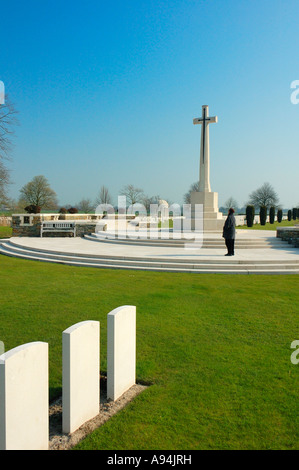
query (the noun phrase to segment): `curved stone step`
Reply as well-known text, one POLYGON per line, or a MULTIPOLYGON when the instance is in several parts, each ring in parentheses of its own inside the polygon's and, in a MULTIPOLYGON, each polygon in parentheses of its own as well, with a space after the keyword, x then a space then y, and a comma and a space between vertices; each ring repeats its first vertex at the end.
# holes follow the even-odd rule
POLYGON ((126 257, 78 254, 74 253, 66 253, 50 250, 41 250, 23 247, 17 245, 12 242, 0 243, 0 253, 4 255, 14 257, 31 260, 48 262, 78 266, 117 269, 129 269, 159 271, 176 272, 211 273, 250 274, 299 274, 299 260, 283 260, 279 261, 271 260, 267 261, 259 260, 255 261, 239 260, 228 258, 221 260, 209 260, 197 261, 181 259, 172 262, 163 258, 148 258, 126 257))
MULTIPOLYGON (((70 257, 73 258, 86 258, 90 260, 117 260, 134 261, 139 260, 151 261, 151 260, 163 263, 168 262, 166 257, 151 256, 150 258, 145 256, 143 257, 123 255, 110 255, 99 254, 101 255, 94 254, 70 252, 57 250, 43 249, 31 247, 26 247, 11 240, 4 245, 9 249, 13 249, 18 253, 34 253, 39 255, 37 256, 56 257, 61 256, 62 259, 70 257)), ((251 261, 240 259, 222 257, 222 255, 220 260, 209 259, 201 262, 201 263, 216 264, 246 264, 250 263, 259 264, 265 264, 265 260, 257 260, 251 261)), ((295 259, 283 260, 283 263, 299 265, 299 259, 295 259)), ((282 262, 270 259, 266 261, 269 264, 275 264, 282 262)), ((178 258, 175 263, 186 263, 186 259, 178 258)), ((194 261, 188 260, 188 263, 194 264, 194 261)))
MULTIPOLYGON (((196 241, 183 239, 144 239, 142 238, 136 239, 128 237, 124 238, 116 238, 110 235, 98 234, 100 235, 91 234, 89 235, 84 235, 84 238, 91 241, 98 242, 120 244, 124 244, 146 246, 180 247, 184 247, 186 243, 190 243, 200 247, 209 249, 210 248, 221 249, 225 247, 225 243, 223 238, 206 238, 201 241, 200 240, 196 241)), ((236 249, 247 249, 271 247, 285 247, 285 244, 276 238, 272 239, 262 239, 256 240, 248 238, 249 239, 236 239, 235 245, 236 249)))

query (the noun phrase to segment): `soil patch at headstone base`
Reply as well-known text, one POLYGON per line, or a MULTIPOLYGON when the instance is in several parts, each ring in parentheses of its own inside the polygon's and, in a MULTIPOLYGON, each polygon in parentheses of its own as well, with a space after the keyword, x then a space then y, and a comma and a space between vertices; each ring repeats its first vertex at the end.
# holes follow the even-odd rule
POLYGON ((137 396, 147 388, 147 385, 135 384, 119 398, 115 401, 107 400, 107 393, 105 388, 101 383, 100 398, 100 409, 99 414, 92 419, 83 424, 80 428, 71 434, 64 434, 62 431, 62 398, 58 399, 51 404, 49 410, 49 450, 69 450, 106 422, 113 416, 121 410, 137 396))

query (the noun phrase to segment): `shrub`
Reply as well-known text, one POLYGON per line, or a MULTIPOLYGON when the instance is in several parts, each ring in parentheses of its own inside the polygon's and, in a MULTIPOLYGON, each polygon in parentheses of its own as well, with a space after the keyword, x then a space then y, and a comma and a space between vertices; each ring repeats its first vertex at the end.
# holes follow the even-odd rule
POLYGON ((68 211, 70 214, 74 214, 78 213, 78 209, 73 207, 72 207, 68 209, 68 211))
POLYGON ((267 207, 265 206, 261 206, 260 209, 260 223, 261 225, 265 225, 266 224, 267 216, 267 207))
POLYGON ((292 213, 293 220, 296 220, 297 216, 297 209, 295 208, 293 208, 292 213))
POLYGON ((246 219, 247 225, 248 227, 252 227, 254 222, 255 210, 254 206, 252 205, 248 205, 246 208, 246 219))
POLYGON ((290 210, 288 210, 288 221, 291 221, 292 219, 292 211, 290 210))
POLYGON ((63 207, 61 209, 60 207, 59 213, 62 214, 66 214, 67 213, 67 209, 63 207))
POLYGON ((26 207, 25 206, 25 211, 30 214, 35 214, 40 213, 41 209, 41 207, 39 206, 34 205, 30 205, 26 207))
POLYGON ((278 209, 277 214, 277 219, 278 223, 281 223, 283 215, 282 209, 278 209))
POLYGON ((274 224, 275 218, 275 207, 272 206, 271 208, 270 206, 269 217, 270 224, 274 224))

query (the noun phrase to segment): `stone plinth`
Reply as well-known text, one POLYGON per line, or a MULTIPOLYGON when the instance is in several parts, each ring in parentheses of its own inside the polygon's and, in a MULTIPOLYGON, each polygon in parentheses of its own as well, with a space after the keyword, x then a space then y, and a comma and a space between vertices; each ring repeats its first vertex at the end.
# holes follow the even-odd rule
POLYGON ((221 232, 223 228, 224 222, 223 214, 218 211, 218 193, 214 192, 191 192, 191 229, 194 230, 199 225, 196 225, 196 220, 195 205, 201 205, 203 209, 202 214, 203 222, 202 220, 204 234, 206 232, 221 232))

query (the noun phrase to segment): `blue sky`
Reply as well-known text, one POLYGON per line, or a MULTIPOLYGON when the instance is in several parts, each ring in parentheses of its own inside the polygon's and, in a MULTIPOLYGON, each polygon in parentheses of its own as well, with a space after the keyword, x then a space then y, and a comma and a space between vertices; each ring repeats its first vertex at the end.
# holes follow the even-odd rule
POLYGON ((122 187, 129 183, 142 188, 147 195, 158 195, 181 205, 185 191, 198 179, 199 164, 200 126, 193 126, 193 118, 200 117, 202 104, 209 104, 210 115, 218 115, 218 123, 210 126, 211 180, 212 191, 219 192, 219 206, 231 196, 242 206, 251 191, 268 181, 276 190, 284 208, 299 204, 298 177, 299 163, 299 106, 291 103, 291 83, 299 78, 299 0, 280 1, 276 0, 180 0, 168 1, 138 0, 114 1, 0 0, 0 77, 19 113, 19 126, 16 130, 15 144, 10 167, 12 180, 11 197, 18 198, 20 188, 36 175, 45 175, 58 196, 61 205, 75 204, 85 197, 94 200, 102 184, 108 187, 116 203, 122 187))

